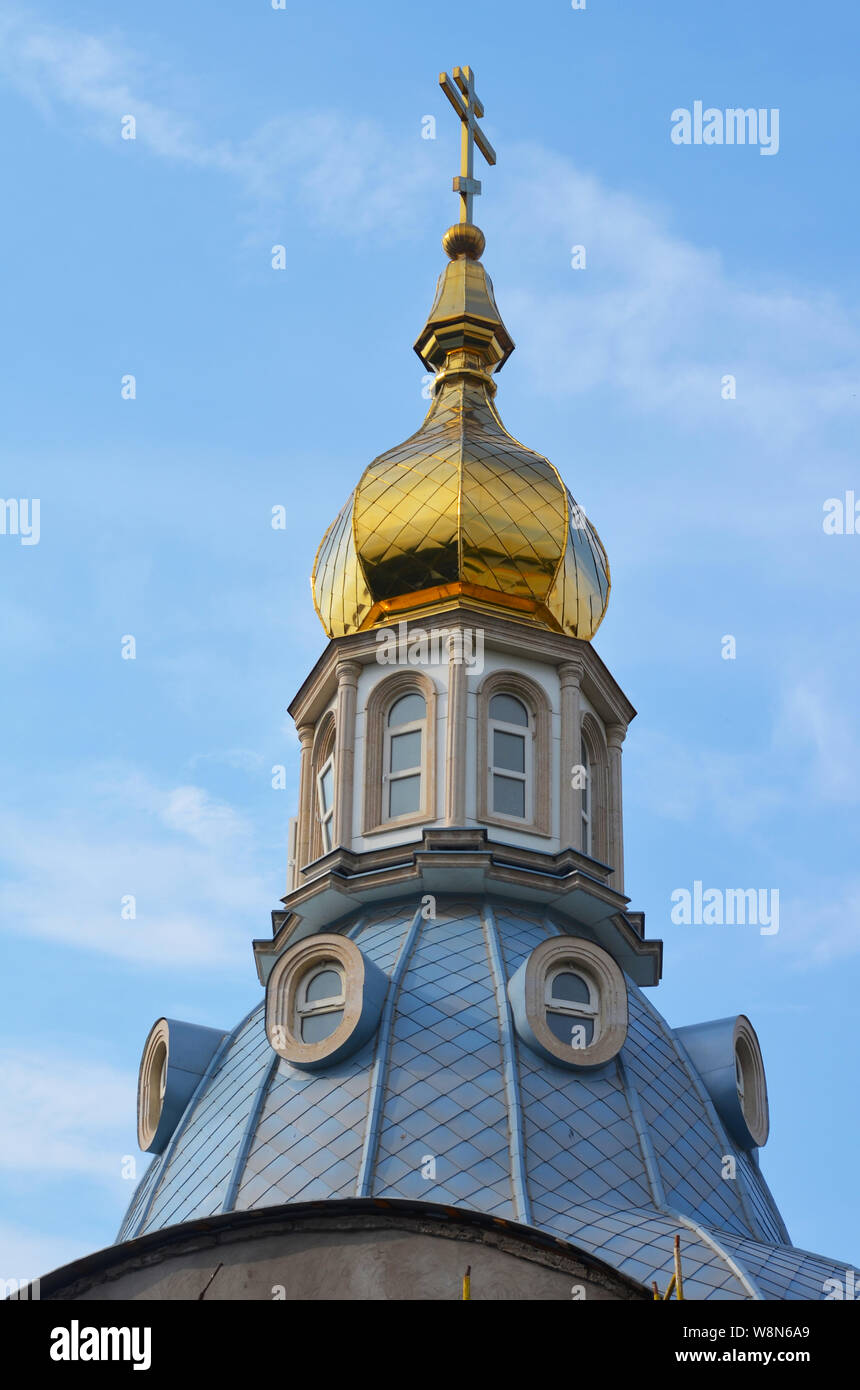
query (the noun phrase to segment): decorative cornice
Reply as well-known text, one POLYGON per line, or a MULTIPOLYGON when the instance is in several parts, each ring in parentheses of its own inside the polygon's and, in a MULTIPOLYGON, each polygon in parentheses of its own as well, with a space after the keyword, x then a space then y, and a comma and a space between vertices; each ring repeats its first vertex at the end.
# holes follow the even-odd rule
MULTIPOLYGON (((604 722, 621 724, 625 729, 636 716, 637 712, 590 643, 466 606, 439 607, 422 620, 405 619, 407 631, 480 629, 484 634, 485 644, 496 650, 546 661, 561 667, 573 664, 582 666, 581 689, 604 722)), ((350 660, 365 666, 376 660, 380 647, 378 634, 397 627, 396 622, 385 627, 332 639, 304 681, 288 707, 288 711, 296 724, 317 719, 334 694, 338 661, 350 660)))
POLYGON ((272 912, 273 939, 253 941, 259 978, 264 984, 277 957, 293 942, 321 931, 336 931, 338 922, 362 906, 382 904, 416 894, 461 895, 519 900, 551 910, 576 933, 590 936, 612 954, 637 985, 655 985, 661 978, 662 942, 643 939, 641 914, 627 915, 628 899, 609 886, 610 869, 570 848, 554 854, 489 841, 486 829, 436 828, 424 829, 420 842, 357 853, 338 848, 312 865, 315 876, 282 899, 283 909, 272 912))

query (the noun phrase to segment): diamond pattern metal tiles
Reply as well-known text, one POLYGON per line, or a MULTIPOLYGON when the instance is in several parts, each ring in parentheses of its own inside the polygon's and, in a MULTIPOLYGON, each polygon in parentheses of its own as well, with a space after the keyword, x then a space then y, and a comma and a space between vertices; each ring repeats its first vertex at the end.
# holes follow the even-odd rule
POLYGON ((262 1073, 271 1061, 271 1052, 264 1030, 263 1005, 247 1020, 210 1079, 206 1092, 192 1113, 187 1127, 181 1134, 168 1166, 169 1180, 158 1187, 152 1207, 141 1232, 216 1213, 221 1209, 234 1163, 262 1073))
MULTIPOLYGON (((372 1039, 361 1051, 339 1065, 318 1073, 306 1073, 282 1060, 270 1086, 242 1175, 236 1206, 240 1208, 349 1196, 355 1193, 367 1116, 370 1075, 376 1042, 372 1039)), ((363 950, 384 971, 390 974, 402 949, 416 905, 410 901, 399 916, 391 905, 367 918, 355 939, 363 950)), ((342 926, 348 932, 352 924, 349 919, 342 926)))
POLYGON ((721 1179, 722 1147, 690 1079, 661 1024, 634 985, 628 984, 629 1031, 622 1055, 634 1078, 644 1118, 651 1137, 668 1205, 716 1229, 733 1231, 744 1236, 752 1233, 734 1182, 721 1179))
POLYGON ((431 406, 422 428, 403 444, 380 456, 366 471, 355 493, 355 540, 374 598, 390 597, 467 577, 485 587, 528 597, 545 598, 563 551, 566 513, 564 488, 551 464, 509 437, 491 406, 485 385, 458 381, 445 384, 431 406))
POLYGON ((648 1206, 652 1199, 636 1132, 629 1114, 627 1099, 615 1069, 600 1076, 582 1076, 530 1057, 525 1047, 520 1050, 521 1084, 524 1110, 528 1185, 534 1217, 538 1225, 555 1230, 557 1214, 573 1204, 594 1199, 608 1200, 614 1195, 625 1205, 648 1206))
POLYGON ((669 1216, 654 1211, 619 1208, 613 1205, 595 1202, 572 1207, 556 1217, 555 1233, 604 1259, 618 1269, 648 1286, 654 1278, 664 1290, 673 1271, 673 1244, 675 1234, 681 1234, 685 1292, 689 1299, 748 1298, 752 1295, 716 1251, 707 1243, 669 1216))
POLYGON ((390 1058, 375 1169, 373 1195, 458 1204, 513 1219, 508 1127, 498 1018, 482 924, 473 906, 440 914, 437 920, 423 923, 396 1004, 390 1058), (422 1171, 431 1172, 430 1158, 435 1162, 435 1177, 422 1177, 422 1171))
POLYGON ((497 995, 493 961, 507 980, 537 944, 560 930, 552 918, 515 903, 495 902, 485 935, 482 900, 448 904, 439 897, 437 921, 420 921, 414 898, 375 909, 339 924, 397 984, 385 1005, 391 1021, 354 1056, 319 1072, 306 1073, 274 1058, 264 1033, 263 1005, 237 1028, 163 1158, 154 1159, 132 1199, 119 1239, 158 1228, 222 1211, 233 1178, 238 1209, 355 1195, 361 1173, 362 1190, 377 1196, 459 1205, 515 1220, 514 1177, 535 1226, 580 1246, 644 1283, 669 1281, 674 1234, 680 1231, 688 1298, 826 1298, 825 1280, 845 1278, 845 1267, 784 1244, 781 1220, 757 1164, 727 1143, 694 1072, 673 1045, 671 1031, 636 986, 628 982, 630 1030, 622 1052, 628 1090, 617 1066, 582 1075, 544 1061, 508 1032, 502 991, 497 995), (665 1209, 655 1208, 642 1148, 652 1152, 665 1193, 665 1209), (737 1180, 721 1178, 722 1149, 738 1156, 737 1180), (768 1242, 751 1229, 752 1212, 768 1242))
POLYGON ((371 606, 371 598, 354 545, 352 529, 354 496, 352 494, 324 536, 315 559, 312 589, 316 611, 326 631, 345 635, 359 630, 371 606))
POLYGON ((783 1245, 771 1245, 725 1235, 720 1241, 733 1257, 751 1273, 765 1298, 792 1301, 822 1301, 834 1296, 834 1286, 826 1281, 836 1280, 841 1285, 843 1297, 856 1297, 860 1287, 860 1272, 849 1263, 843 1264, 808 1252, 783 1245), (850 1270, 853 1274, 853 1281, 847 1279, 850 1270))
POLYGON ((268 1092, 244 1170, 236 1201, 237 1209, 354 1195, 362 1144, 373 1042, 352 1057, 322 1073, 303 1072, 282 1059, 268 1092))
MULTIPOLYGON (((615 1191, 630 1205, 650 1205, 651 1195, 643 1160, 624 1091, 616 1072, 598 1077, 582 1076, 544 1062, 517 1041, 525 1132, 527 1184, 536 1224, 553 1230, 556 1215, 578 1201, 607 1197, 615 1191)), ((558 930, 549 922, 526 922, 501 910, 496 912, 509 978, 538 943, 558 930)))
POLYGON ((552 463, 508 434, 492 402, 490 381, 466 376, 444 381, 420 429, 405 442, 379 456, 365 471, 354 494, 325 535, 314 565, 313 587, 316 609, 329 635, 339 636, 368 624, 389 620, 393 603, 399 612, 409 610, 409 597, 420 593, 422 605, 434 590, 444 597, 460 592, 512 609, 542 625, 586 638, 592 636, 604 613, 609 593, 608 561, 600 539, 569 494, 552 463))
POLYGON ((738 1169, 756 1216, 760 1230, 765 1239, 776 1244, 788 1243, 788 1234, 768 1186, 760 1169, 750 1156, 736 1146, 732 1145, 732 1151, 736 1157, 738 1169))
POLYGON ((133 1237, 136 1233, 137 1223, 156 1182, 159 1176, 163 1160, 162 1156, 154 1156, 148 1166, 145 1173, 139 1183, 116 1237, 116 1244, 133 1237))

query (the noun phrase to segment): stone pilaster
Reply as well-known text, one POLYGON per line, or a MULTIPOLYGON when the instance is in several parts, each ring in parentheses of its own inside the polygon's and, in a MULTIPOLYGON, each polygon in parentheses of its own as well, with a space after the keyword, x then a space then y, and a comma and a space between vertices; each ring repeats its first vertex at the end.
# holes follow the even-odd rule
POLYGON ((608 773, 608 816, 609 862, 613 869, 610 885, 620 892, 624 891, 623 817, 622 798, 622 756, 621 747, 626 734, 625 725, 611 724, 606 727, 609 766, 608 773))
POLYGON ((338 680, 335 721, 336 726, 334 768, 334 792, 335 800, 333 845, 352 848, 354 788, 354 763, 357 697, 357 683, 361 668, 359 662, 345 661, 337 664, 337 676, 338 680))
POLYGON ((301 754, 298 805, 298 830, 296 844, 296 887, 301 881, 301 872, 310 860, 310 848, 312 841, 312 817, 315 813, 315 790, 313 786, 312 752, 314 729, 310 723, 297 726, 297 732, 300 742, 301 754))
POLYGON ((561 744, 559 794, 560 818, 560 847, 580 850, 582 842, 582 825, 581 790, 572 785, 574 767, 579 766, 581 761, 581 710, 580 691, 584 665, 581 660, 566 662, 558 667, 561 689, 561 744))
POLYGON ((453 632, 448 637, 448 683, 445 786, 446 790, 445 821, 446 825, 463 826, 466 820, 467 692, 467 668, 463 659, 463 632, 453 632))

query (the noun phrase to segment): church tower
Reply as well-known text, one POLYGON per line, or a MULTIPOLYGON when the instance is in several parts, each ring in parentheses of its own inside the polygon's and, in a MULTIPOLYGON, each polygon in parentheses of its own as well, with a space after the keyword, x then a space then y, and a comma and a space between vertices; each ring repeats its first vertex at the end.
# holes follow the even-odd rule
POLYGON ((138 1098, 139 1143, 153 1159, 128 1209, 115 1246, 42 1280, 43 1298, 458 1299, 468 1267, 473 1299, 638 1300, 667 1285, 680 1235, 686 1299, 819 1299, 839 1265, 794 1248, 758 1164, 769 1126, 764 1068, 755 1032, 745 1015, 671 1029, 647 995, 660 980, 662 952, 625 892, 621 749, 635 710, 591 644, 610 599, 609 563, 599 536, 550 461, 508 434, 496 406, 496 377, 514 349, 482 260, 485 238, 473 220, 475 147, 494 164, 470 68, 439 79, 461 123, 460 219, 442 238, 447 260, 414 350, 435 376, 431 405, 418 431, 371 462, 321 542, 312 571, 313 600, 329 642, 289 706, 301 746, 300 800, 290 839, 288 890, 254 952, 263 999, 229 1031, 160 1018, 143 1049, 138 1098))

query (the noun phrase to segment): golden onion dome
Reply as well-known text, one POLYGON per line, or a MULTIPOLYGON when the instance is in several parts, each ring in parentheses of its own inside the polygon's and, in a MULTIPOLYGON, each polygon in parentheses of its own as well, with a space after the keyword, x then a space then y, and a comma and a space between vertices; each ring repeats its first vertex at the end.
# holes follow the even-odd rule
POLYGON ((610 587, 608 559, 598 535, 565 486, 552 463, 508 434, 493 404, 496 389, 491 373, 502 366, 515 347, 497 310, 490 279, 479 259, 485 240, 478 227, 462 223, 446 232, 442 243, 451 260, 439 280, 433 307, 414 348, 423 362, 437 371, 432 402, 422 426, 408 440, 374 459, 323 539, 314 562, 312 581, 315 608, 330 638, 461 606, 493 612, 586 640, 594 635, 605 613, 610 587))

